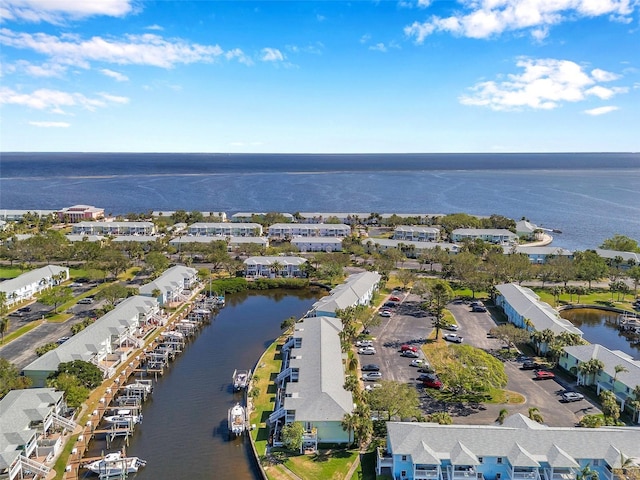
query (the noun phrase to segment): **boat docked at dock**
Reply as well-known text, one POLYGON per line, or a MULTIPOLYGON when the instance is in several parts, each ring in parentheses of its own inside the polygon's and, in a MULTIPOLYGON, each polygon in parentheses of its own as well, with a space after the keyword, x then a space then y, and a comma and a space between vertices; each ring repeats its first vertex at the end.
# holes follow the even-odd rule
POLYGON ((234 391, 238 391, 246 389, 248 387, 251 375, 251 370, 239 370, 235 369, 233 376, 233 387, 234 391))
POLYGON ((127 409, 118 409, 115 415, 112 415, 103 417, 104 421, 110 424, 117 424, 115 425, 128 424, 126 425, 142 423, 143 418, 142 414, 134 414, 131 410, 127 409))
POLYGON ((106 455, 100 459, 85 465, 84 467, 88 470, 99 475, 99 478, 104 479, 116 477, 122 477, 128 474, 138 472, 139 468, 144 467, 147 462, 137 457, 125 457, 121 452, 114 452, 106 455))
POLYGON ((228 427, 230 436, 238 436, 243 434, 246 430, 247 424, 246 411, 244 407, 238 403, 230 408, 228 412, 228 427))
POLYGON ((147 395, 152 393, 153 387, 151 380, 139 380, 134 383, 128 384, 122 387, 126 392, 136 394, 142 394, 147 395))

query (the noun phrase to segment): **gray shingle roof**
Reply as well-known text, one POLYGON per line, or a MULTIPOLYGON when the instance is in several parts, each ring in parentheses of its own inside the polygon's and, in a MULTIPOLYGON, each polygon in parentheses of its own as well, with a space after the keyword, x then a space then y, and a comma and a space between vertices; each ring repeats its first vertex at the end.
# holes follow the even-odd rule
POLYGON ((587 345, 565 347, 564 350, 569 354, 581 362, 585 362, 591 359, 600 359, 604 364, 604 372, 612 377, 616 376, 616 379, 632 389, 636 386, 640 384, 640 360, 635 360, 624 352, 610 350, 603 346, 598 344, 591 344, 587 345), (618 364, 625 367, 627 371, 623 371, 615 375, 615 368, 618 364))
POLYGON ((50 278, 63 272, 67 272, 68 268, 55 265, 47 265, 47 266, 26 272, 15 278, 0 282, 0 290, 9 293, 13 292, 22 288, 39 282, 44 278, 50 278))
MULTIPOLYGON (((534 425, 519 413, 507 418, 503 425, 440 425, 432 423, 400 422, 387 422, 389 450, 395 455, 410 455, 415 463, 425 455, 425 447, 428 447, 427 456, 437 456, 439 462, 456 458, 462 463, 466 450, 476 457, 507 457, 513 466, 528 466, 534 460, 540 463, 548 463, 554 466, 577 466, 576 461, 582 459, 606 459, 612 467, 619 466, 621 455, 630 458, 640 458, 640 428, 603 427, 596 429, 589 429, 573 427, 549 427, 542 425, 534 425), (517 465, 513 462, 525 462, 517 465)), ((465 460, 470 462, 473 458, 465 460)))
POLYGON ((299 369, 299 381, 287 383, 284 407, 288 410, 295 410, 295 421, 341 421, 346 413, 353 412, 353 398, 351 392, 344 389, 344 373, 340 340, 338 334, 342 330, 341 319, 325 317, 307 318, 296 326, 294 337, 301 338, 301 347, 292 349, 291 354, 290 367, 299 369))
POLYGON ((536 331, 541 331, 547 329, 552 330, 556 335, 565 332, 573 333, 582 336, 582 331, 560 316, 558 312, 549 305, 541 301, 536 293, 529 289, 512 283, 495 286, 498 291, 518 314, 524 318, 528 318, 533 324, 536 331))
POLYGON ((191 279, 197 277, 197 270, 193 268, 182 265, 177 265, 168 269, 159 277, 153 281, 146 284, 139 288, 140 295, 151 295, 154 289, 158 289, 162 293, 180 290, 184 287, 186 279, 191 279))
POLYGON ((313 310, 320 312, 333 312, 357 305, 361 299, 372 287, 380 282, 381 276, 376 272, 361 272, 361 273, 350 275, 345 282, 334 288, 329 295, 322 298, 313 304, 313 310))

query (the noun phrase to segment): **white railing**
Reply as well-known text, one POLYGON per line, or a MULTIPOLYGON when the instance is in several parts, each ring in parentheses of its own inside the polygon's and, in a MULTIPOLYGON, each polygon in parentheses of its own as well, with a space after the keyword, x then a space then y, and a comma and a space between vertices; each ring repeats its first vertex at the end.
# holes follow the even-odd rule
POLYGON ((78 426, 77 423, 70 419, 65 418, 55 413, 53 415, 53 420, 55 424, 72 431, 73 430, 78 426))
POLYGON ((22 463, 23 469, 27 469, 39 475, 47 476, 51 469, 48 467, 40 463, 23 456, 20 456, 20 462, 22 463))
POLYGON ((288 367, 277 375, 276 380, 279 383, 286 379, 286 378, 291 376, 293 371, 291 367, 288 367))
POLYGON ((453 480, 464 480, 477 479, 478 475, 474 468, 472 468, 469 470, 455 470, 449 466, 448 471, 448 477, 453 480))
POLYGON ((545 480, 575 480, 577 472, 572 469, 571 471, 554 472, 550 469, 544 469, 544 474, 545 480))
POLYGON ((440 472, 438 468, 427 468, 415 467, 414 472, 414 480, 423 480, 440 479, 440 472))
POLYGON ((273 424, 274 422, 283 417, 286 415, 286 410, 282 407, 281 407, 270 415, 268 421, 269 419, 269 423, 273 424))

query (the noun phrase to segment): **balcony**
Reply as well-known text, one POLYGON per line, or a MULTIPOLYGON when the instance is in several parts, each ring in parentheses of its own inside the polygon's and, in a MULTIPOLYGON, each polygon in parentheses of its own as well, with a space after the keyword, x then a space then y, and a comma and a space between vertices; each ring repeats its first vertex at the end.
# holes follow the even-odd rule
POLYGON ((379 447, 377 449, 377 473, 380 474, 382 468, 393 468, 393 459, 391 455, 385 450, 379 447))
POLYGON ((459 466, 453 467, 449 466, 447 469, 448 477, 449 480, 470 480, 481 479, 483 478, 482 474, 477 473, 474 466, 459 466))
POLYGON ((560 469, 546 468, 544 471, 544 480, 575 480, 576 476, 579 472, 575 469, 569 468, 560 469))
POLYGON ((413 476, 415 480, 435 480, 441 478, 440 474, 440 470, 438 467, 428 466, 416 466, 414 470, 414 476, 413 476))
POLYGON ((540 474, 537 469, 529 471, 515 471, 511 472, 510 477, 511 480, 541 480, 540 474))

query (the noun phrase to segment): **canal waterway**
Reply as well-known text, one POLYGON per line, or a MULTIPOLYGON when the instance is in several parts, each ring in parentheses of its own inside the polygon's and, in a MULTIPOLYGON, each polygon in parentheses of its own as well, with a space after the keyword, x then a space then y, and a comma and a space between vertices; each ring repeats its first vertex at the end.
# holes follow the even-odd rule
MULTIPOLYGON (((242 397, 232 392, 231 381, 234 369, 253 368, 262 353, 281 334, 280 323, 289 316, 302 317, 320 295, 309 291, 275 291, 253 292, 228 295, 226 305, 200 332, 186 347, 156 384, 153 393, 143 406, 144 422, 138 425, 126 451, 128 456, 137 456, 147 461, 147 465, 135 475, 136 480, 161 479, 216 479, 253 480, 259 478, 248 438, 229 440, 227 434, 227 410, 242 397)), ((95 451, 102 446, 95 444, 91 450, 95 451)))
POLYGON ((636 345, 631 345, 628 339, 618 329, 617 320, 619 316, 618 313, 597 309, 582 308, 576 309, 565 310, 561 312, 561 316, 569 321, 575 326, 582 330, 584 339, 593 344, 600 344, 611 350, 619 350, 628 354, 636 359, 640 359, 640 346, 636 345))

